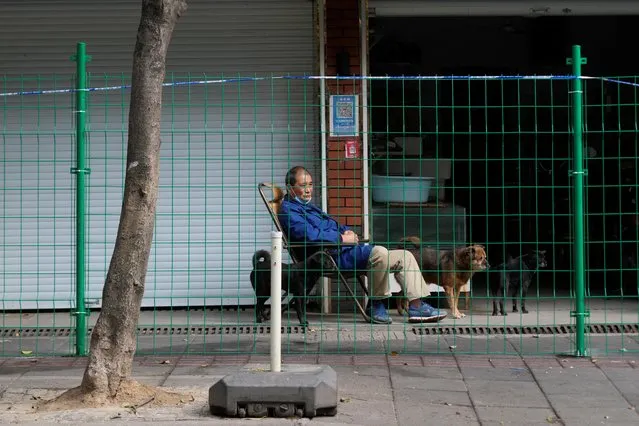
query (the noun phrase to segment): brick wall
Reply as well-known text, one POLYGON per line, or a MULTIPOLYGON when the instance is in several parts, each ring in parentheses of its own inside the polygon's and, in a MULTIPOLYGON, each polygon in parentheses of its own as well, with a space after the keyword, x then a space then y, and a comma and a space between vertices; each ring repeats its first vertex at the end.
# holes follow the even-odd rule
MULTIPOLYGON (((328 157, 327 165, 328 179, 328 213, 337 218, 339 222, 350 226, 361 227, 363 218, 362 201, 363 197, 362 180, 362 159, 345 159, 345 138, 329 138, 327 143, 328 157)), ((342 51, 348 52, 350 59, 350 75, 360 75, 359 7, 359 0, 326 0, 326 44, 325 49, 326 59, 326 75, 333 76, 337 74, 337 54, 342 51)), ((359 81, 349 80, 327 81, 327 95, 344 94, 360 94, 360 89, 359 81)), ((360 132, 362 111, 360 107, 360 132)), ((360 145, 361 154, 361 139, 357 138, 360 145)), ((327 130, 331 126, 327 122, 327 130)), ((327 121, 330 116, 327 112, 327 121)), ((361 107, 361 96, 359 102, 361 107)))

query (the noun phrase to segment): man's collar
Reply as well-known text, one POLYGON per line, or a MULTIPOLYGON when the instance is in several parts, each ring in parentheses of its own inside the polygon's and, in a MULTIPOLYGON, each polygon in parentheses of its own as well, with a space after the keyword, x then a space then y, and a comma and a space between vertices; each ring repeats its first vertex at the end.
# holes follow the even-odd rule
POLYGON ((295 198, 290 196, 290 194, 286 194, 284 198, 284 200, 288 201, 289 202, 294 203, 303 207, 310 207, 321 211, 318 206, 315 205, 312 201, 307 204, 305 204, 301 202, 295 198))

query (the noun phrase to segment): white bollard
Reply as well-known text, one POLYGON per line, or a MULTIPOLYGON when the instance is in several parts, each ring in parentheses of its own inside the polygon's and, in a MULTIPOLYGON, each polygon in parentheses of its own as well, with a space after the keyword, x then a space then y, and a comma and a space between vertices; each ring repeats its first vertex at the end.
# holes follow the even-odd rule
POLYGON ((272 243, 271 262, 271 301, 270 305, 271 315, 271 337, 270 348, 271 372, 281 372, 281 294, 282 286, 281 282, 282 258, 282 233, 278 231, 272 231, 271 236, 272 243))

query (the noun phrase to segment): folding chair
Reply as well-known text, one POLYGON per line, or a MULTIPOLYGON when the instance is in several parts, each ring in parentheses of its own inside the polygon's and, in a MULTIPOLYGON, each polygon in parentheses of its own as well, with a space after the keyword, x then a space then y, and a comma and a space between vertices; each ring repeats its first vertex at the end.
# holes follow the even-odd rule
MULTIPOLYGON (((345 273, 340 271, 336 263, 329 254, 329 250, 337 248, 338 244, 323 243, 319 244, 307 243, 291 244, 279 221, 278 217, 284 192, 277 185, 269 183, 259 183, 258 190, 263 201, 278 231, 282 232, 283 243, 283 249, 287 250, 293 262, 299 262, 302 257, 298 249, 319 246, 323 248, 308 257, 324 256, 332 266, 332 270, 327 271, 323 274, 323 278, 336 279, 344 285, 349 293, 352 297, 358 309, 368 323, 371 319, 357 297, 355 293, 349 284, 348 279, 356 278, 363 292, 366 301, 369 294, 364 278, 368 271, 349 272, 345 273), (272 193, 272 197, 269 201, 263 190, 270 189, 272 193)), ((369 242, 364 239, 359 242, 369 242)))

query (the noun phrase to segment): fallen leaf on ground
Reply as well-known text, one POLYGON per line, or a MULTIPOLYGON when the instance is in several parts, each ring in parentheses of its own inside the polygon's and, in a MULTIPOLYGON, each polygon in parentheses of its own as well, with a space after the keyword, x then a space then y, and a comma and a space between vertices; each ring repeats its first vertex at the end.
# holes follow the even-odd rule
POLYGON ((123 408, 130 409, 133 414, 137 414, 137 409, 135 405, 126 404, 128 405, 124 405, 123 408))

